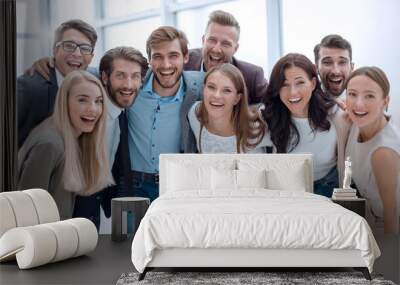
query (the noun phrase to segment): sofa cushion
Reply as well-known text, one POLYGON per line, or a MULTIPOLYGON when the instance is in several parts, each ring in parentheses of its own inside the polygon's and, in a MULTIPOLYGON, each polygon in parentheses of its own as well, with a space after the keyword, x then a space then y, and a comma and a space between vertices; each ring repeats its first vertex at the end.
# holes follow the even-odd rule
POLYGON ((98 241, 98 236, 96 227, 90 220, 82 218, 75 218, 73 219, 25 227, 19 227, 8 230, 0 239, 0 261, 10 260, 16 258, 18 265, 20 269, 27 269, 62 260, 82 255, 94 250, 98 241))
POLYGON ((14 227, 29 226, 51 222, 59 221, 60 218, 57 206, 52 196, 48 191, 41 189, 28 189, 30 190, 4 192, 0 193, 0 216, 5 221, 0 223, 0 237, 8 230, 14 228, 14 227))

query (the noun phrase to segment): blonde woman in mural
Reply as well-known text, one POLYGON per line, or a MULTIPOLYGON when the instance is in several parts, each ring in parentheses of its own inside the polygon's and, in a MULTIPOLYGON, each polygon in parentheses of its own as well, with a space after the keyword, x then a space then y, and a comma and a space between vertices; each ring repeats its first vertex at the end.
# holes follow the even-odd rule
POLYGON ((18 152, 18 189, 42 188, 50 192, 56 202, 62 219, 72 218, 73 214, 76 195, 89 196, 100 191, 107 186, 112 184, 113 180, 110 171, 104 138, 106 113, 103 103, 106 93, 99 80, 88 72, 76 70, 68 74, 61 85, 57 95, 53 114, 34 129, 18 152))

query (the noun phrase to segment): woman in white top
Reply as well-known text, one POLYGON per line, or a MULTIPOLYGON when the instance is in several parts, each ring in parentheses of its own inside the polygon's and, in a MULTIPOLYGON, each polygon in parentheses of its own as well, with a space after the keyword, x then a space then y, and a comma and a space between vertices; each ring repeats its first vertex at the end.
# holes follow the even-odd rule
POLYGON ((400 130, 395 126, 390 118, 383 113, 389 102, 389 96, 390 84, 384 72, 376 67, 363 67, 353 72, 348 79, 347 86, 346 110, 353 123, 351 128, 346 147, 346 156, 350 156, 352 161, 352 177, 361 195, 367 199, 369 207, 367 218, 372 227, 376 230, 383 227, 385 233, 399 233, 400 170, 400 130))
POLYGON ((240 70, 228 63, 210 69, 205 76, 204 85, 203 101, 196 102, 192 107, 188 115, 189 122, 196 139, 198 151, 201 153, 233 153, 264 152, 266 151, 262 148, 272 144, 264 137, 265 131, 265 126, 257 110, 251 111, 248 106, 247 93, 245 82, 240 70))
POLYGON ((334 187, 338 187, 337 154, 339 147, 344 150, 344 146, 338 144, 339 140, 337 138, 340 129, 335 122, 339 112, 332 97, 323 93, 315 66, 305 55, 292 53, 281 58, 275 65, 271 73, 268 89, 264 101, 265 107, 263 114, 272 141, 278 153, 312 153, 314 169, 314 193, 331 197, 334 187))

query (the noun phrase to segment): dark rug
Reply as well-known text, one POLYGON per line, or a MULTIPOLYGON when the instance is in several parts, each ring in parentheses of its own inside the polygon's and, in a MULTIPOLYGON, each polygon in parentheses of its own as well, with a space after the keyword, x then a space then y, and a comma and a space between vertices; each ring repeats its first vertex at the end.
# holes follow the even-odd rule
POLYGON ((139 273, 132 273, 122 274, 116 285, 130 285, 139 284, 137 285, 154 284, 160 285, 167 284, 175 285, 198 284, 229 285, 236 284, 240 285, 247 284, 289 285, 290 284, 329 284, 327 285, 363 284, 396 285, 391 281, 384 280, 382 276, 372 274, 373 281, 366 280, 361 272, 157 272, 151 271, 146 274, 145 280, 138 281, 139 273))

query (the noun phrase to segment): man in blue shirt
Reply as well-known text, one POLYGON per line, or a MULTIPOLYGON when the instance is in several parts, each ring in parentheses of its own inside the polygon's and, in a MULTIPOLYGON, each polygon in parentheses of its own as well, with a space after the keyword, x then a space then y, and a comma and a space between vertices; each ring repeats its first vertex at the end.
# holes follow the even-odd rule
POLYGON ((195 71, 183 71, 183 66, 188 60, 188 42, 184 33, 170 26, 163 26, 152 32, 146 43, 146 48, 151 69, 147 74, 142 88, 137 97, 135 103, 128 110, 129 144, 133 184, 132 194, 136 196, 148 197, 151 201, 158 197, 159 193, 158 184, 159 156, 162 153, 196 152, 195 140, 187 119, 187 113, 194 102, 201 99, 204 73, 195 71))

